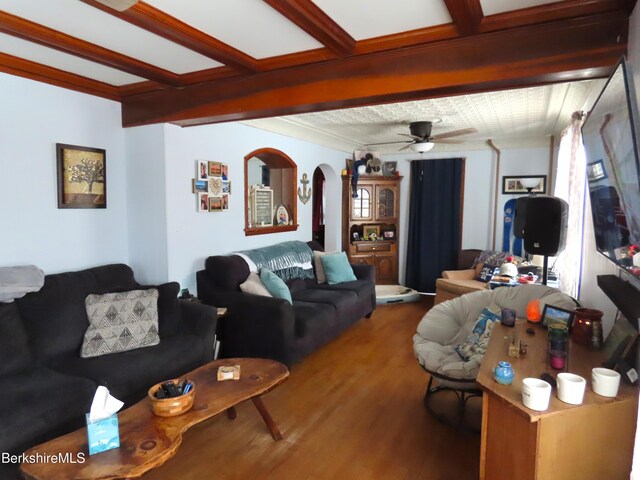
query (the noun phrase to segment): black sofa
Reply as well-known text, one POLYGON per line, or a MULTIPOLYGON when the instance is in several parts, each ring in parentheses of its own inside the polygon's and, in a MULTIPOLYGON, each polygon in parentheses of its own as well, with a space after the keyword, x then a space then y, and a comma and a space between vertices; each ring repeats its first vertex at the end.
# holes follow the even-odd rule
MULTIPOLYGON (((92 293, 105 293, 145 288, 136 282, 131 268, 121 263, 93 268, 83 271, 46 275, 43 288, 11 303, 0 304, 0 390, 2 394, 0 406, 0 452, 19 454, 32 446, 83 426, 97 386, 103 385, 127 406, 142 399, 153 384, 182 374, 212 360, 216 320, 216 310, 205 305, 177 300, 179 285, 174 282, 155 287, 159 290, 158 308, 160 341, 158 345, 85 359, 79 356, 88 321, 85 308, 85 297, 92 293)), ((0 478, 10 478, 17 465, 0 468, 0 478)))
MULTIPOLYGON (((221 357, 258 357, 275 359, 290 366, 321 346, 327 343, 364 316, 369 317, 376 307, 375 286, 375 268, 369 265, 351 265, 358 280, 335 285, 320 284, 314 279, 295 279, 287 282, 292 295, 293 305, 285 300, 243 293, 238 286, 247 279, 250 271, 245 259, 237 255, 209 256, 205 262, 205 269, 197 272, 197 286, 198 298, 206 304, 228 308, 228 313, 218 320, 218 337, 221 342, 221 357)), ((316 242, 309 242, 311 249, 320 250, 316 242)))

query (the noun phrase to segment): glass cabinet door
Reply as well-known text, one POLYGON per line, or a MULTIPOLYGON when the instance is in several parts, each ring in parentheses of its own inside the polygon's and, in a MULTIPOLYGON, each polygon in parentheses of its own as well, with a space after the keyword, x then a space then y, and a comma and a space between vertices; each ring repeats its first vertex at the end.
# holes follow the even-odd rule
POLYGON ((357 187, 357 198, 352 198, 352 218, 355 220, 367 220, 372 218, 372 193, 369 187, 357 187))
POLYGON ((392 219, 396 217, 396 187, 380 186, 376 188, 377 198, 377 220, 392 219))

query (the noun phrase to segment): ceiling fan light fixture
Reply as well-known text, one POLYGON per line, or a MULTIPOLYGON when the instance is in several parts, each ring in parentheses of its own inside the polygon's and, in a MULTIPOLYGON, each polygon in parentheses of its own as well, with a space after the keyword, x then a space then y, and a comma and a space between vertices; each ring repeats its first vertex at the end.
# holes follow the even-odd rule
POLYGON ((419 142, 421 141, 413 143, 409 147, 409 149, 415 152, 422 153, 429 151, 434 147, 434 143, 429 141, 425 141, 419 142))
POLYGON ((124 11, 134 6, 140 0, 96 0, 97 2, 120 12, 124 11))

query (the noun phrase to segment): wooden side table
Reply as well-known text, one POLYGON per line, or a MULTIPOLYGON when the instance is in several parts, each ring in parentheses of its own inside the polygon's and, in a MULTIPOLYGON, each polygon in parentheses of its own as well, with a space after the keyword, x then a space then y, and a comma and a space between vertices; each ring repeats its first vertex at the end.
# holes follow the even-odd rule
POLYGON ((638 405, 638 388, 621 382, 617 398, 608 398, 597 395, 591 390, 591 368, 602 365, 603 353, 590 351, 585 347, 571 344, 568 370, 587 379, 587 388, 582 405, 570 405, 559 400, 554 388, 548 409, 543 412, 532 411, 522 404, 521 383, 523 378, 538 377, 545 372, 554 375, 558 372, 550 368, 547 361, 547 331, 539 326, 534 326, 535 336, 529 336, 524 331, 531 325, 519 319, 514 328, 495 325, 477 380, 484 392, 481 440, 480 479, 493 480, 545 480, 549 479, 568 480, 578 479, 582 480, 625 479, 630 476, 638 405), (493 369, 500 360, 510 361, 515 371, 514 382, 508 386, 498 384, 493 377, 493 369), (506 337, 515 333, 528 345, 526 356, 517 359, 508 357, 506 337))

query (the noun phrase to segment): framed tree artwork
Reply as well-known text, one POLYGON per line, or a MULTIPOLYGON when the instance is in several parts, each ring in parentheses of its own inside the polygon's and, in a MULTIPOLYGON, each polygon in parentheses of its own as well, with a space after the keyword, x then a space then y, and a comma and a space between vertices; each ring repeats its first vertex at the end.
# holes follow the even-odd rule
POLYGON ((101 149, 63 144, 56 144, 57 161, 58 201, 58 208, 106 208, 106 151, 101 149))

